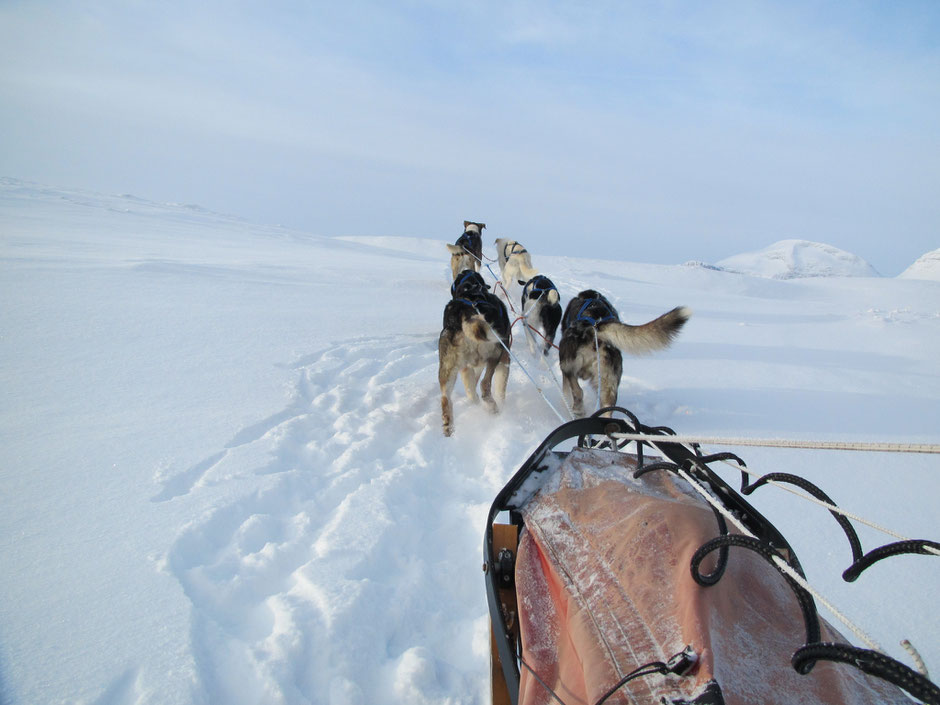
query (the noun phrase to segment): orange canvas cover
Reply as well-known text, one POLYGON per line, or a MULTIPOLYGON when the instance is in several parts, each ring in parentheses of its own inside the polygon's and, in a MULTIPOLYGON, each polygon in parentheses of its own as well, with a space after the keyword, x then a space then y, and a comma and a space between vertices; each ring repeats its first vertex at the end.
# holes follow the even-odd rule
MULTIPOLYGON (((654 674, 630 681, 605 702, 610 703, 655 703, 694 699, 714 678, 727 705, 838 703, 911 703, 899 689, 845 665, 819 661, 809 675, 800 675, 790 666, 790 656, 805 640, 802 612, 783 576, 761 557, 745 549, 731 547, 726 573, 714 587, 700 587, 690 576, 690 559, 701 545, 718 534, 716 519, 710 507, 678 476, 659 470, 634 479, 635 457, 620 452, 574 449, 522 510, 526 528, 521 537, 516 566, 516 586, 524 660, 566 705, 592 705, 626 674, 651 661, 665 661, 691 644, 700 661, 688 676, 654 674)), ((558 703, 545 687, 523 666, 518 703, 528 705, 558 703)), ((820 619, 823 641, 846 641, 820 619)), ((717 552, 706 558, 702 571, 711 572, 717 552)))

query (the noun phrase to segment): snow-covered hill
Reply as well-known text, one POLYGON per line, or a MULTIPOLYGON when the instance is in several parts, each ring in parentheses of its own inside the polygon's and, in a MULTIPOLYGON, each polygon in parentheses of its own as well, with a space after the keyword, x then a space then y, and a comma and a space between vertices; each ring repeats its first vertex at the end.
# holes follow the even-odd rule
POLYGON ((922 256, 903 272, 898 276, 901 278, 940 281, 940 248, 927 253, 922 256))
POLYGON ((728 271, 778 279, 790 279, 816 277, 838 277, 842 276, 865 277, 879 276, 873 267, 860 257, 829 245, 801 240, 790 239, 777 242, 761 250, 737 255, 718 261, 717 266, 728 271))
MULTIPOLYGON (((443 224, 440 241, 382 237, 334 239, 250 223, 193 207, 44 187, 8 179, 0 181, 0 389, 0 537, 0 703, 292 703, 487 703, 488 639, 481 566, 483 521, 495 493, 558 421, 514 362, 505 409, 498 417, 458 399, 454 437, 440 434, 436 340, 450 285, 444 242, 456 240, 464 213, 443 224)), ((538 255, 533 263, 554 279, 565 299, 590 286, 607 294, 628 322, 639 323, 681 303, 693 306, 694 316, 670 351, 626 362, 619 401, 650 423, 669 425, 683 433, 938 442, 940 284, 912 279, 822 277, 781 281, 708 269, 538 255)), ((896 641, 910 637, 935 671, 940 668, 937 559, 910 555, 879 564, 850 586, 839 580, 851 554, 827 512, 767 488, 752 499, 793 542, 812 582, 897 657, 907 660, 896 641)), ((796 470, 821 485, 843 506, 908 536, 937 539, 935 521, 940 476, 934 457, 737 449, 755 471, 796 470)), ((559 408, 558 389, 521 344, 519 358, 559 408)), ((891 539, 863 527, 865 549, 891 539)))

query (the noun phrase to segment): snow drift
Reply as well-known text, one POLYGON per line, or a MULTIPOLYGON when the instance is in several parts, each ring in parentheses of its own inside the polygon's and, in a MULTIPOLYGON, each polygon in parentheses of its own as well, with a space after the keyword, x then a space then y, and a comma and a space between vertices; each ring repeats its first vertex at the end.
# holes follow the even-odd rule
MULTIPOLYGON (((338 240, 249 222, 191 207, 0 180, 0 389, 0 535, 4 539, 0 591, 0 700, 6 705, 61 702, 121 705, 486 703, 489 644, 481 566, 482 532, 488 506, 507 479, 558 422, 514 361, 504 410, 497 417, 458 398, 459 428, 450 440, 441 436, 436 342, 449 289, 446 243, 457 238, 465 214, 457 212, 436 241, 384 237, 338 240)), ((643 418, 687 433, 938 442, 936 411, 940 402, 940 293, 933 282, 891 278, 822 278, 775 281, 700 269, 538 255, 532 261, 556 283, 564 300, 589 287, 604 292, 629 323, 638 323, 675 305, 694 305, 696 313, 670 351, 625 362, 619 400, 643 418)), ((797 498, 769 493, 758 506, 792 541, 812 581, 903 661, 898 639, 909 637, 934 669, 940 668, 937 560, 903 556, 848 586, 838 577, 850 553, 827 512, 808 508, 797 498)), ((741 454, 755 470, 799 469, 843 506, 909 536, 934 538, 939 476, 934 458, 757 450, 741 454)), ((548 395, 559 394, 545 371, 517 344, 520 359, 548 395)))
POLYGON ((922 256, 898 276, 901 278, 940 281, 940 249, 938 249, 927 253, 922 256))
POLYGON ((790 279, 816 277, 873 277, 879 275, 873 267, 860 257, 829 245, 802 240, 790 239, 780 241, 758 251, 736 255, 719 261, 717 265, 724 270, 775 279, 790 279))

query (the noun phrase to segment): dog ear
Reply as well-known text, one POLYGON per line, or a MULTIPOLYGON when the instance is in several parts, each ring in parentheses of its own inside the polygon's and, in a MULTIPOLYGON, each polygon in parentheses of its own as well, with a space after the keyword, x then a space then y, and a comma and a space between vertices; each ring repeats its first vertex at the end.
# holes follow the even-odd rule
POLYGON ((463 226, 465 229, 466 231, 467 226, 471 224, 471 222, 466 220, 464 221, 463 222, 463 226))

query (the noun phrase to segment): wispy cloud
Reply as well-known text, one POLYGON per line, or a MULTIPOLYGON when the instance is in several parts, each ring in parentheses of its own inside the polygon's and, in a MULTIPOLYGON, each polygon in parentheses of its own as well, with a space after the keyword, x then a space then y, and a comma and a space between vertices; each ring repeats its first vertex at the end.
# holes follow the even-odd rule
POLYGON ((635 239, 621 255, 654 261, 718 259, 777 235, 823 239, 871 259, 887 273, 935 246, 938 205, 927 193, 940 182, 940 47, 940 8, 930 2, 889 5, 762 2, 700 3, 384 2, 231 4, 62 1, 0 4, 0 170, 11 175, 188 201, 326 232, 388 232, 390 217, 416 234, 431 235, 462 220, 469 209, 520 238, 538 237, 548 251, 563 252, 576 228, 583 243, 615 241, 627 229, 635 239), (888 247, 883 235, 901 222, 905 232, 888 247), (910 249, 898 255, 898 240, 906 238, 910 249))

